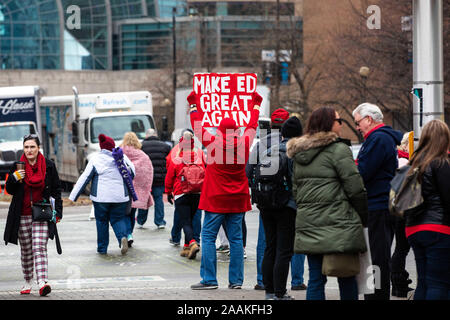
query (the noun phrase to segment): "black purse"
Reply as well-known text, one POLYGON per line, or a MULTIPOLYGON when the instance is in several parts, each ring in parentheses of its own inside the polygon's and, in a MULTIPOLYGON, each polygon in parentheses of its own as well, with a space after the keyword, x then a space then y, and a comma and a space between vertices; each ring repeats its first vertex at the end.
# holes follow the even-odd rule
POLYGON ((30 199, 32 211, 32 221, 41 221, 39 222, 47 221, 51 221, 53 217, 53 211, 52 207, 50 203, 44 202, 33 203, 32 196, 32 189, 30 189, 30 199))

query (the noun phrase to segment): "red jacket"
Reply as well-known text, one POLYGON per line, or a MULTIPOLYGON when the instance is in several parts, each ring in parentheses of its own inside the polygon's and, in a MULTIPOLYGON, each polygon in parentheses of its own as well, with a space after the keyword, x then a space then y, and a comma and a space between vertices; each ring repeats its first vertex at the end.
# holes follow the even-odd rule
POLYGON ((242 136, 234 135, 224 135, 220 134, 213 136, 201 126, 195 126, 195 123, 201 122, 201 113, 192 111, 190 115, 192 128, 194 128, 194 132, 197 137, 207 149, 207 164, 204 182, 200 198, 199 209, 215 213, 242 213, 252 210, 250 199, 248 180, 245 172, 245 168, 249 155, 249 150, 256 133, 256 129, 258 125, 259 110, 252 110, 249 124, 242 136))
POLYGON ((186 163, 195 163, 205 167, 205 159, 203 151, 196 148, 192 150, 186 150, 184 149, 180 151, 179 145, 176 145, 166 159, 167 159, 167 171, 165 179, 165 193, 169 194, 173 192, 174 196, 183 194, 181 187, 181 180, 180 173, 182 169, 186 166, 186 163))

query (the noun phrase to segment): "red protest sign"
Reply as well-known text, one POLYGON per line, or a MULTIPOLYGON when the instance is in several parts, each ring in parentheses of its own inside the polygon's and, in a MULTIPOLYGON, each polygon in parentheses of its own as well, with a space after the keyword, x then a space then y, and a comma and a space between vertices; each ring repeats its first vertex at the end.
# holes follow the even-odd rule
POLYGON ((252 95, 256 90, 257 86, 257 75, 252 73, 226 74, 210 73, 194 74, 193 89, 199 98, 199 106, 198 111, 202 113, 202 127, 218 127, 223 118, 231 118, 237 123, 238 127, 246 127, 250 120, 251 112, 253 108, 252 95))

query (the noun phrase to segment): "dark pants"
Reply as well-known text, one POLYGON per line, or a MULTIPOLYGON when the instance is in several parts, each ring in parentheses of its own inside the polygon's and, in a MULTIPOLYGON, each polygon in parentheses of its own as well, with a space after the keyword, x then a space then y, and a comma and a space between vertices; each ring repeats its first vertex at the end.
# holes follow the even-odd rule
POLYGON ((185 244, 188 245, 193 238, 194 240, 192 223, 193 222, 193 218, 197 211, 199 203, 200 195, 198 194, 186 194, 175 200, 175 206, 177 210, 182 227, 184 232, 185 237, 185 244))
POLYGON ((128 202, 118 203, 109 203, 93 202, 96 221, 97 233, 97 252, 102 253, 107 253, 107 249, 109 244, 109 224, 110 222, 120 247, 122 238, 127 236, 128 217, 126 215, 128 202))
POLYGON ((406 258, 410 250, 410 246, 407 240, 405 232, 405 220, 401 218, 396 218, 395 223, 395 237, 396 243, 395 250, 392 256, 392 272, 391 276, 392 286, 401 289, 407 290, 408 286, 408 282, 409 274, 405 268, 406 262, 406 258))
POLYGON ((261 210, 261 215, 265 232, 266 244, 262 265, 263 281, 265 287, 266 293, 274 293, 278 297, 282 297, 286 292, 286 285, 289 271, 290 261, 293 254, 293 250, 295 231, 295 223, 296 211, 289 208, 275 211, 267 211, 261 210))
POLYGON ((364 295, 365 300, 390 300, 390 284, 391 262, 391 248, 394 232, 394 228, 393 219, 388 209, 385 210, 369 211, 368 216, 368 231, 372 262, 375 267, 375 279, 379 279, 379 286, 376 282, 375 293, 368 295, 364 295), (378 276, 377 271, 379 267, 380 274, 378 276))
MULTIPOLYGON (((306 300, 326 300, 325 290, 325 286, 327 281, 327 276, 322 274, 322 267, 323 255, 318 254, 316 255, 307 255, 308 259, 309 271, 309 279, 306 297, 306 300)), ((358 287, 356 277, 352 276, 353 277, 337 277, 339 287, 340 297, 341 300, 358 300, 358 287)))
POLYGON ((409 236, 408 240, 414 252, 416 264, 418 279, 417 287, 414 296, 414 300, 450 300, 450 235, 437 232, 425 231, 420 231, 409 236))

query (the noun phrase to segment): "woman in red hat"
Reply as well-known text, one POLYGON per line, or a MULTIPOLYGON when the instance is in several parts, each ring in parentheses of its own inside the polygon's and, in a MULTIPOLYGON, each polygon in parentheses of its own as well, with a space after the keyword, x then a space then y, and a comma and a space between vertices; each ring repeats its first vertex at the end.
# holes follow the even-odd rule
POLYGON ((205 214, 202 229, 202 251, 200 275, 202 279, 199 283, 191 286, 192 290, 214 289, 218 288, 216 273, 217 262, 215 242, 221 225, 225 222, 230 246, 229 289, 240 289, 243 282, 243 272, 244 260, 243 256, 242 221, 244 213, 252 209, 250 199, 248 181, 245 171, 245 167, 249 156, 249 150, 256 132, 259 115, 259 108, 263 99, 255 92, 253 96, 253 107, 249 124, 245 130, 244 135, 240 136, 237 125, 233 119, 224 118, 219 125, 216 136, 212 136, 205 129, 198 125, 201 121, 201 115, 197 110, 198 98, 193 91, 188 98, 191 109, 190 114, 191 124, 195 134, 208 150, 207 163, 205 178, 200 198, 199 209, 205 210, 205 214))

